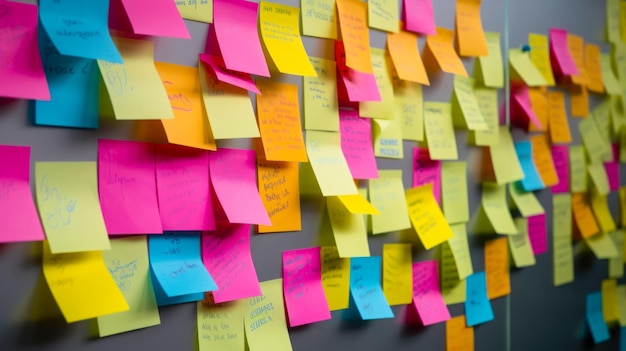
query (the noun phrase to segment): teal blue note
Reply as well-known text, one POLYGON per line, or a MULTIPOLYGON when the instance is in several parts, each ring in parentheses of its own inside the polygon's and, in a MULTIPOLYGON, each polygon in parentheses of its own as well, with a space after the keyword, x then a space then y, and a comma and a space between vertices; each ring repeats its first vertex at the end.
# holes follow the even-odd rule
POLYGON ((622 327, 621 329, 620 327, 619 340, 619 347, 620 351, 626 351, 626 327, 622 327))
POLYGON ((602 309, 602 299, 601 292, 597 292, 589 293, 586 298, 586 320, 595 344, 596 344, 610 340, 610 335, 608 327, 604 319, 602 309))
POLYGON ((532 154, 532 144, 528 141, 515 142, 515 149, 525 177, 519 182, 524 190, 526 192, 544 189, 544 184, 535 166, 532 154))
POLYGON ((122 58, 111 38, 108 26, 109 0, 39 0, 40 21, 54 45, 62 55, 93 59, 97 59, 119 63, 123 63, 122 58))
POLYGON ((358 314, 362 320, 393 318, 394 314, 386 299, 381 286, 381 256, 375 256, 373 257, 358 257, 349 259, 351 263, 350 276, 350 305, 346 314, 348 318, 358 314))
POLYGON ((151 270, 151 277, 153 284, 153 288, 157 302, 157 306, 164 306, 198 301, 204 299, 204 293, 197 293, 177 296, 175 297, 169 297, 162 288, 153 272, 151 270))
POLYGON ((494 319, 493 310, 487 294, 486 277, 485 272, 477 272, 466 277, 466 293, 465 310, 467 327, 469 327, 488 322, 494 319))

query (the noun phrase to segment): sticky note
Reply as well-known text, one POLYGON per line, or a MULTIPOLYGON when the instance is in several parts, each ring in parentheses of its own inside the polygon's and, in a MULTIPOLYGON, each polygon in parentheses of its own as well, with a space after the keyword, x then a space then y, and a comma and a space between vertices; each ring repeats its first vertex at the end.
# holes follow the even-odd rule
POLYGON ((337 197, 345 207, 350 213, 357 214, 381 214, 378 210, 365 199, 365 197, 360 194, 355 194, 351 195, 341 195, 337 197))
POLYGON ((546 217, 545 213, 527 217, 527 226, 530 243, 532 247, 533 253, 535 255, 546 253, 548 248, 547 235, 546 221, 546 217))
POLYGON ((576 224, 583 238, 589 238, 595 235, 599 232, 599 228, 591 210, 587 197, 585 193, 574 193, 572 196, 572 206, 573 216, 576 224))
POLYGON ((608 0, 606 6, 606 22, 605 38, 608 42, 612 43, 616 43, 620 42, 620 11, 619 0, 608 0))
POLYGON ((319 0, 312 2, 301 2, 302 22, 302 33, 303 35, 329 39, 337 39, 337 15, 336 0, 319 0))
POLYGON ((266 160, 275 161, 292 161, 303 162, 307 161, 306 151, 304 145, 304 140, 302 135, 300 119, 300 113, 298 101, 298 88, 296 85, 267 81, 258 81, 257 84, 262 94, 256 98, 259 127, 265 156, 266 160))
POLYGON ((477 101, 480 112, 487 127, 485 130, 468 131, 468 143, 479 146, 487 146, 496 145, 499 140, 499 124, 498 101, 497 89, 474 87, 474 95, 477 101))
POLYGON ((602 163, 593 162, 588 164, 587 165, 587 169, 590 178, 595 188, 599 194, 603 195, 607 195, 610 191, 609 183, 608 178, 606 172, 602 163))
POLYGON ((624 254, 623 250, 624 246, 624 230, 617 230, 609 233, 609 234, 617 249, 618 253, 617 257, 608 259, 609 269, 609 278, 619 278, 623 277, 624 273, 624 254))
POLYGON ((423 57, 427 70, 435 64, 444 72, 463 76, 467 77, 468 75, 462 61, 453 48, 453 31, 442 27, 436 27, 436 34, 431 34, 427 36, 426 43, 423 52, 423 57))
POLYGON ((383 245, 382 259, 383 265, 383 291, 389 305, 398 305, 411 303, 413 296, 413 287, 411 283, 412 279, 412 249, 411 244, 394 243, 388 243, 383 245))
POLYGON ((197 329, 198 345, 199 351, 208 351, 217 349, 224 350, 238 350, 245 349, 244 318, 245 303, 248 301, 240 300, 226 303, 206 305, 203 301, 197 301, 197 329))
POLYGON ((569 164, 569 149, 567 145, 552 145, 551 150, 555 168, 557 174, 558 182, 551 189, 552 194, 561 193, 565 193, 569 192, 570 188, 570 184, 569 177, 570 179, 569 164))
POLYGON ((5 39, 0 47, 0 74, 3 78, 0 88, 0 96, 14 98, 45 100, 50 100, 51 96, 46 79, 38 45, 38 9, 36 5, 4 1, 0 6, 6 17, 0 25, 5 39), (24 57, 31 58, 24 61, 24 57))
POLYGON ((601 74, 604 86, 605 92, 609 95, 617 95, 621 94, 620 84, 611 66, 611 59, 609 54, 600 54, 601 74))
POLYGON ((474 75, 477 81, 481 83, 484 87, 497 88, 502 88, 504 85, 504 72, 501 49, 500 42, 500 33, 496 32, 484 32, 484 39, 486 42, 486 49, 488 54, 479 56, 474 65, 474 75))
MULTIPOLYGON (((620 41, 613 43, 611 53, 613 56, 616 68, 616 78, 622 79, 626 77, 626 45, 620 41)), ((598 60, 600 63, 601 55, 600 57, 601 52, 598 52, 598 60)), ((610 0, 608 1, 614 1, 610 0)))
POLYGON ((585 44, 584 39, 580 36, 574 35, 568 32, 567 37, 567 44, 569 51, 576 66, 579 73, 571 75, 570 79, 573 84, 580 86, 586 86, 588 81, 587 74, 585 68, 584 56, 585 54, 585 44))
POLYGON ((511 77, 515 80, 523 80, 526 85, 530 87, 542 86, 549 85, 539 69, 532 62, 528 54, 520 49, 509 49, 509 62, 511 70, 511 77))
POLYGON ((390 64, 387 59, 385 50, 376 48, 370 48, 371 57, 371 61, 373 69, 373 74, 375 78, 377 87, 381 97, 380 101, 363 101, 359 103, 359 115, 362 117, 386 119, 392 119, 394 108, 394 99, 392 82, 389 67, 390 64))
MULTIPOLYGON (((339 41, 335 41, 335 57, 339 73, 341 77, 338 81, 338 99, 340 103, 342 102, 379 101, 381 100, 381 95, 378 88, 376 79, 374 74, 370 72, 369 73, 361 72, 347 66, 347 61, 346 53, 343 42, 339 41)), ((371 57, 370 64, 371 66, 371 57)))
POLYGON ((465 314, 459 316, 453 317, 446 322, 446 350, 451 351, 455 350, 462 351, 470 351, 474 350, 474 332, 473 328, 467 326, 465 314))
POLYGON ((578 87, 573 87, 570 91, 570 111, 572 117, 577 117, 584 118, 589 115, 589 94, 586 86, 582 86, 578 87))
POLYGON ((279 351, 291 351, 292 347, 287 327, 287 322, 285 316, 283 294, 283 284, 282 279, 276 279, 272 280, 261 282, 262 295, 257 297, 253 297, 244 302, 245 307, 244 312, 245 334, 247 342, 247 346, 250 351, 260 351, 269 348, 279 351))
POLYGON ((282 265, 283 287, 285 302, 289 324, 291 327, 303 325, 330 319, 331 317, 321 280, 321 262, 320 247, 309 248, 286 251, 282 252, 282 265))
POLYGON ((389 32, 399 32, 399 10, 397 1, 376 0, 368 1, 368 23, 369 27, 389 32))
POLYGON ((400 159, 404 158, 403 143, 402 121, 399 120, 398 115, 394 113, 394 116, 392 120, 377 119, 373 119, 372 131, 373 135, 374 151, 374 155, 378 157, 383 157, 387 158, 400 159))
MULTIPOLYGON (((624 298, 624 297, 626 293, 626 285, 622 284, 619 284, 616 288, 618 298, 617 301, 617 305, 619 317, 619 321, 620 327, 624 328, 623 327, 623 326, 626 322, 626 298, 624 298)), ((623 338, 623 336, 620 337, 623 338)))
POLYGON ((442 245, 449 247, 454 259, 457 272, 459 278, 464 279, 468 276, 473 273, 473 267, 469 247, 466 226, 463 222, 458 224, 453 224, 450 226, 453 232, 453 236, 445 243, 442 245))
POLYGON ((485 255, 485 269, 487 288, 489 299, 493 299, 507 295, 511 293, 508 256, 508 246, 506 237, 501 237, 499 238, 486 241, 484 249, 485 255))
POLYGON ((533 191, 543 189, 544 187, 543 181, 535 166, 533 158, 532 145, 529 141, 520 141, 515 143, 515 147, 518 158, 524 174, 524 178, 519 182, 524 191, 533 191))
POLYGON ((130 237, 118 238, 111 240, 111 249, 102 252, 103 259, 108 271, 114 280, 129 306, 127 311, 97 317, 98 330, 100 337, 117 334, 160 324, 160 317, 150 275, 146 236, 142 235, 130 237))
POLYGON ((452 111, 454 124, 457 127, 463 127, 472 130, 487 130, 488 126, 485 122, 476 97, 474 93, 474 79, 466 77, 454 75, 452 111))
POLYGON ((305 130, 339 131, 339 115, 337 94, 336 71, 336 62, 314 57, 308 57, 318 77, 303 77, 304 119, 305 130))
POLYGON ((321 248, 321 275, 322 283, 328 306, 331 311, 339 310, 348 308, 349 302, 350 276, 350 258, 341 258, 336 246, 325 246, 321 248))
POLYGON ((426 138, 431 159, 436 160, 454 160, 458 159, 457 149, 451 114, 451 105, 448 103, 434 102, 424 102, 424 119, 426 138))
POLYGON ((387 48, 396 72, 398 76, 401 80, 417 83, 425 85, 430 85, 428 77, 418 49, 417 42, 418 38, 416 34, 401 30, 396 33, 387 33, 387 48))
POLYGON ((552 222, 553 242, 553 282, 554 286, 559 286, 568 283, 573 282, 574 278, 574 261, 572 239, 572 196, 569 194, 553 194, 553 218, 552 222))
POLYGON ((369 179, 378 177, 378 172, 372 144, 371 119, 360 118, 356 111, 348 110, 340 110, 341 147, 353 179, 369 179))
POLYGON ((311 131, 306 131, 306 137, 307 153, 312 167, 323 195, 326 196, 356 194, 356 187, 352 179, 351 174, 341 149, 341 142, 339 133, 335 132, 311 131))
POLYGON ((548 91, 548 115, 550 128, 549 130, 552 143, 570 143, 572 140, 565 110, 564 94, 562 92, 554 91, 548 91))
POLYGON ((469 220, 469 211, 467 187, 467 166, 466 162, 443 162, 441 165, 441 197, 442 209, 447 222, 451 224, 466 222, 469 220))
POLYGON ((619 190, 618 194, 619 198, 618 208, 619 210, 619 214, 618 216, 620 220, 620 225, 623 226, 626 221, 626 187, 622 186, 619 190))
POLYGON ((161 36, 167 37, 189 39, 190 35, 175 3, 167 0, 111 0, 111 28, 124 31, 131 31, 136 34, 140 35, 161 36))
POLYGON ((217 303, 227 302, 262 295, 256 271, 252 259, 250 249, 250 224, 233 224, 221 223, 215 231, 204 232, 201 237, 202 253, 202 260, 206 269, 214 280, 217 286, 217 290, 212 291, 213 301, 217 303))
POLYGON ((481 1, 477 0, 460 0, 456 2, 456 11, 455 24, 458 48, 460 56, 486 56, 489 54, 487 42, 483 33, 482 22, 480 16, 480 9, 481 1))
POLYGON ((599 194, 594 188, 590 193, 590 204, 592 209, 601 231, 604 232, 613 232, 616 228, 615 222, 610 211, 607 200, 607 196, 599 194))
MULTIPOLYGON (((44 240, 44 232, 40 218, 32 198, 30 183, 30 154, 31 148, 27 146, 20 146, 0 145, 0 158, 7 164, 0 168, 0 214, 0 243, 31 241, 39 241, 44 240)), ((43 221, 48 219, 42 216, 43 221)))
POLYGON ((266 161, 257 156, 257 181, 259 185, 259 194, 272 224, 271 226, 259 225, 258 228, 259 233, 263 233, 293 231, 297 231, 302 229, 300 206, 299 171, 297 162, 266 161))
POLYGON ((430 158, 428 149, 416 147, 413 150, 413 172, 412 187, 420 186, 428 183, 432 184, 432 192, 434 197, 438 204, 441 202, 442 162, 437 160, 431 160, 430 158))
POLYGON ((517 234, 517 229, 514 223, 506 201, 506 189, 504 185, 500 185, 488 182, 482 182, 482 188, 481 207, 475 216, 477 223, 476 233, 488 233, 509 234, 507 235, 517 234))
POLYGON ((584 240, 587 245, 595 255, 597 259, 606 259, 615 258, 619 256, 618 249, 615 244, 611 238, 610 233, 603 232, 599 232, 598 234, 592 237, 588 238, 584 238, 584 240))
POLYGON ((467 297, 465 304, 466 322, 468 327, 469 327, 488 322, 494 319, 493 310, 487 294, 487 285, 485 272, 476 272, 466 278, 467 289, 466 292, 467 297))
MULTIPOLYGON (((440 263, 440 275, 441 293, 446 305, 456 304, 465 302, 465 296, 466 284, 465 279, 460 277, 454 255, 449 242, 447 242, 438 247, 440 263)), ((408 311, 412 311, 410 307, 408 311)))
POLYGON ((605 173, 606 173, 610 191, 618 191, 620 184, 620 179, 619 164, 617 160, 617 154, 618 152, 616 144, 613 144, 615 152, 615 157, 613 161, 607 162, 604 163, 605 173))
MULTIPOLYGON (((548 127, 547 118, 545 120, 545 125, 540 123, 539 119, 535 113, 535 108, 531 105, 532 103, 530 97, 529 88, 522 84, 515 83, 515 84, 512 88, 512 94, 510 106, 511 113, 510 114, 511 124, 527 131, 534 130, 547 130, 548 127)), ((541 117, 547 117, 547 113, 543 112, 546 116, 541 117)))
POLYGON ((368 243, 366 230, 363 215, 359 214, 351 213, 347 210, 338 197, 331 196, 326 198, 326 204, 339 257, 350 257, 369 256, 370 252, 368 243))
MULTIPOLYGON (((211 72, 218 81, 244 89, 255 93, 256 94, 260 94, 255 82, 251 77, 250 74, 232 70, 226 68, 225 63, 222 57, 218 55, 219 53, 213 54, 207 54, 205 53, 198 55, 201 62, 207 65, 208 70, 204 70, 207 72, 211 72)), ((206 45, 214 50, 219 50, 215 33, 214 26, 210 26, 206 45)))
POLYGON ((533 160, 545 187, 550 187, 558 183, 558 178, 554 164, 546 135, 542 134, 532 136, 529 138, 532 145, 533 160))
MULTIPOLYGON (((595 44, 589 43, 585 43, 585 70, 588 78, 587 87, 588 90, 593 92, 600 93, 604 93, 604 85, 602 73, 601 58, 601 51, 599 46, 595 44)), ((622 77, 620 74, 619 76, 621 79, 622 77)))
POLYGON ((579 122, 579 130, 583 145, 584 145, 585 149, 589 155, 589 159, 593 162, 602 161, 610 161, 612 158, 612 152, 610 144, 608 140, 604 139, 598 127, 593 118, 586 118, 579 122))
POLYGON ((350 293, 351 295, 350 308, 347 313, 356 312, 362 320, 382 319, 395 317, 392 310, 391 310, 380 285, 381 277, 381 256, 375 256, 373 257, 354 257, 350 259, 351 263, 350 274, 350 293))
POLYGON ((388 232, 397 231, 410 228, 411 224, 408 214, 405 198, 405 192, 402 180, 402 170, 380 170, 378 179, 371 179, 369 182, 369 197, 371 204, 379 210, 381 214, 372 217, 372 230, 373 234, 378 234, 388 232))
MULTIPOLYGON (((623 108, 623 97, 618 95, 616 96, 610 96, 607 102, 607 99, 601 104, 594 109, 592 116, 600 129, 600 125, 599 118, 606 118, 610 120, 607 122, 609 131, 607 139, 619 135, 623 127, 626 126, 626 114, 623 108)), ((604 133, 604 129, 600 132, 604 133)))
POLYGON ((605 322, 608 324, 619 321, 619 313, 617 299, 618 299, 617 292, 617 283, 615 279, 603 279, 601 286, 601 292, 602 312, 605 322))
POLYGON ((422 243, 427 250, 444 242, 452 236, 452 232, 432 194, 432 183, 427 184, 406 190, 406 201, 411 221, 422 243))
POLYGON ((97 166, 95 162, 35 162, 36 194, 37 207, 50 248, 50 252, 55 254, 60 253, 101 250, 108 250, 110 245, 97 193, 97 166))
POLYGON ((195 2, 189 2, 179 1, 176 5, 181 17, 185 19, 206 23, 212 23, 213 19, 213 2, 208 0, 200 0, 195 2))
POLYGON ((495 181, 499 184, 503 184, 520 180, 524 178, 524 174, 516 154, 512 137, 510 132, 506 126, 500 126, 498 132, 498 143, 490 146, 489 151, 491 162, 495 176, 495 181))
POLYGON ((368 11, 366 3, 356 0, 336 0, 337 10, 340 28, 346 55, 346 66, 357 71, 365 73, 372 73, 372 63, 370 54, 369 33, 367 18, 368 11))
POLYGON ((550 58, 548 37, 545 35, 534 33, 528 33, 528 43, 530 47, 530 59, 534 65, 539 71, 545 80, 548 86, 554 86, 555 84, 554 76, 552 70, 550 58))
POLYGON ((516 218, 515 221, 518 233, 513 235, 508 236, 508 245, 514 265, 518 268, 533 266, 536 262, 529 238, 528 220, 525 218, 516 218))
POLYGON ((576 145, 571 147, 570 146, 569 155, 570 172, 571 192, 574 193, 587 192, 587 169, 583 147, 580 145, 576 145))
POLYGON ((405 0, 403 4, 403 17, 406 21, 405 26, 406 30, 417 33, 431 35, 436 34, 436 30, 434 16, 432 0, 405 0))
POLYGON ((535 215, 544 213, 544 209, 540 202, 537 199, 533 192, 526 192, 519 186, 511 182, 508 187, 510 197, 513 201, 513 207, 518 209, 520 213, 523 217, 527 217, 535 215))
POLYGON ((570 76, 579 74, 578 68, 573 58, 568 46, 568 33, 566 30, 558 28, 552 28, 549 30, 550 50, 550 56, 553 70, 557 74, 570 76))
POLYGON ((603 317, 602 310, 602 297, 601 292, 594 292, 587 294, 585 307, 587 326, 588 326, 595 344, 596 344, 610 340, 610 335, 608 327, 603 317))
POLYGON ((423 325, 426 326, 442 322, 450 319, 450 314, 446 305, 442 297, 439 285, 438 262, 435 260, 419 262, 413 263, 413 305, 417 311, 423 325))
POLYGON ((404 140, 423 141, 424 137, 423 108, 423 103, 422 84, 398 80, 394 81, 394 92, 395 102, 394 119, 400 119, 402 126, 402 137, 404 140))

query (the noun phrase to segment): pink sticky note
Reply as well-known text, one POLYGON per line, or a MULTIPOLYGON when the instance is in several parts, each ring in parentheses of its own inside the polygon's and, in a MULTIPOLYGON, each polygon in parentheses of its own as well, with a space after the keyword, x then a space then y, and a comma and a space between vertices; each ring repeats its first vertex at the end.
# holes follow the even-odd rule
POLYGON ((308 248, 288 251, 284 251, 282 255, 283 269, 283 289, 289 324, 292 327, 321 321, 330 319, 331 317, 321 280, 321 270, 320 247, 308 248))
POLYGON ((569 49, 567 38, 568 34, 565 29, 552 28, 549 30, 550 52, 550 59, 553 70, 559 75, 578 75, 579 71, 569 49))
POLYGON ((200 54, 200 60, 208 65, 215 75, 216 78, 221 82, 239 87, 255 93, 255 94, 260 95, 261 93, 252 79, 249 74, 235 71, 227 69, 222 58, 221 57, 207 54, 200 54))
POLYGON ((232 224, 220 223, 216 231, 202 233, 202 256, 204 265, 217 284, 218 289, 212 292, 214 302, 219 303, 257 296, 262 294, 257 275, 250 252, 250 224, 232 224))
POLYGON ((405 21, 405 30, 427 35, 432 35, 436 34, 436 29, 433 9, 432 0, 404 0, 404 9, 403 14, 405 21))
POLYGON ((357 111, 351 110, 339 110, 340 117, 341 145, 342 149, 351 173, 354 179, 371 179, 378 178, 378 170, 373 149, 371 129, 371 120, 366 118, 360 118, 357 111))
POLYGON ((131 31, 136 34, 143 35, 158 36, 189 39, 190 35, 174 1, 168 0, 111 0, 109 14, 109 26, 113 29, 125 31, 131 31))
POLYGON ((562 144, 564 145, 552 145, 552 157, 559 181, 557 184, 551 187, 551 193, 569 193, 569 150, 568 145, 562 144))
POLYGON ((345 50, 342 42, 336 40, 335 45, 335 53, 337 65, 337 69, 348 96, 348 100, 352 102, 369 101, 380 101, 381 97, 378 88, 374 74, 370 74, 357 71, 350 68, 346 65, 346 61, 345 50))
POLYGON ((532 108, 531 102, 527 87, 523 86, 519 86, 512 90, 513 98, 511 104, 511 122, 515 125, 527 131, 528 131, 531 123, 541 130, 542 126, 532 108))
POLYGON ((413 152, 413 174, 412 187, 420 186, 428 183, 432 183, 433 194, 438 204, 440 204, 441 188, 441 161, 437 160, 431 160, 427 148, 414 147, 413 152))
POLYGON ((209 160, 208 151, 171 144, 156 144, 156 175, 158 200, 161 220, 164 231, 206 231, 215 229, 215 223, 209 187, 209 160))
POLYGON ((98 142, 98 185, 99 197, 103 215, 108 234, 159 234, 163 232, 159 211, 155 173, 155 148, 153 144, 129 141, 105 140, 101 138, 98 142))
POLYGON ((21 99, 50 100, 51 98, 39 52, 37 33, 38 14, 36 5, 5 1, 1 1, 0 6, 0 31, 2 39, 0 41, 0 96, 21 99))
POLYGON ((0 145, 0 158, 3 163, 0 167, 0 243, 44 240, 44 233, 33 199, 29 183, 30 169, 30 146, 16 146, 0 145))
POLYGON ((619 149, 619 144, 612 144, 613 158, 610 162, 604 162, 605 171, 608 179, 610 191, 615 191, 619 190, 620 184, 619 165, 618 161, 619 149))
POLYGON ((527 227, 529 238, 533 251, 534 255, 542 254, 547 252, 547 240, 546 223, 546 219, 545 214, 539 214, 527 218, 527 227))
POLYGON ((227 69, 268 77, 270 76, 268 68, 258 35, 257 25, 258 13, 258 4, 253 2, 242 0, 214 0, 214 24, 219 47, 227 69))
POLYGON ((413 304, 418 313, 423 325, 426 326, 448 320, 450 316, 448 309, 442 296, 439 284, 438 261, 434 260, 428 260, 430 261, 416 262, 413 263, 413 304))
POLYGON ((269 217, 260 197, 256 183, 256 154, 254 150, 245 150, 220 148, 215 152, 210 152, 210 165, 211 181, 217 197, 230 223, 239 223, 271 225, 269 217))

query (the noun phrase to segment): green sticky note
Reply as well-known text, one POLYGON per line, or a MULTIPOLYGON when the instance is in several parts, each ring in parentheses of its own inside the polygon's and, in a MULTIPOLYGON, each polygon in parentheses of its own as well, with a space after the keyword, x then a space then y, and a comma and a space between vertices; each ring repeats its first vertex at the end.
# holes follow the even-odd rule
POLYGON ((553 282, 554 286, 559 286, 568 283, 573 282, 574 278, 574 262, 572 236, 572 199, 570 194, 553 194, 553 221, 552 225, 553 241, 553 282))
POLYGON ((498 94, 496 89, 486 88, 481 88, 475 87, 474 93, 484 120, 488 128, 486 130, 468 131, 468 143, 472 145, 483 146, 488 146, 497 145, 499 141, 499 123, 498 100, 498 94))
POLYGON ((580 145, 574 145, 570 147, 569 152, 570 178, 570 182, 571 192, 574 193, 587 192, 587 169, 583 147, 580 145))
POLYGON ((614 258, 619 256, 618 250, 609 233, 601 232, 593 236, 588 238, 584 238, 584 240, 587 245, 595 255, 597 259, 605 259, 614 258))
POLYGON ((375 156, 396 159, 403 159, 403 139, 402 124, 398 117, 390 120, 377 119, 373 119, 374 123, 372 128, 374 152, 375 156))
POLYGON ((608 140, 603 138, 601 133, 593 118, 585 118, 579 124, 579 130, 583 144, 592 162, 599 161, 610 161, 612 158, 612 152, 610 144, 608 140))
POLYGON ((593 184, 597 190, 600 195, 606 195, 609 193, 610 189, 607 175, 603 164, 598 162, 594 162, 587 165, 587 170, 591 179, 593 184))
POLYGON ((474 79, 457 75, 454 76, 452 99, 452 109, 453 123, 455 127, 465 128, 476 131, 477 130, 483 131, 488 129, 488 126, 484 120, 474 92, 474 79))
POLYGON ((197 331, 199 351, 206 351, 219 350, 230 351, 243 350, 245 347, 244 318, 245 300, 238 300, 212 305, 207 305, 200 301, 197 302, 197 331))
POLYGON ((469 219, 469 212, 467 188, 467 166, 466 162, 442 162, 441 167, 441 201, 443 212, 447 222, 450 224, 467 222, 469 219))
POLYGON ((466 294, 466 284, 464 279, 460 279, 458 273, 453 253, 448 243, 447 242, 440 245, 440 264, 441 278, 440 276, 441 292, 444 300, 447 305, 461 303, 465 302, 466 294))
POLYGON ((518 268, 531 266, 535 265, 536 261, 533 252, 528 235, 528 226, 526 218, 516 218, 515 222, 518 232, 517 234, 511 235, 508 238, 509 249, 510 249, 514 265, 518 268))
POLYGON ((498 144, 489 147, 489 150, 493 168, 497 184, 504 184, 516 181, 524 178, 524 174, 519 162, 511 134, 506 125, 499 128, 498 144))
POLYGON ((483 86, 493 88, 504 88, 504 73, 500 41, 500 33, 496 32, 485 32, 484 34, 488 49, 489 54, 486 56, 479 56, 475 62, 474 75, 477 81, 483 86))
POLYGON ((379 170, 379 179, 373 179, 369 180, 369 199, 371 204, 380 211, 379 215, 371 216, 372 233, 377 234, 402 230, 411 228, 411 223, 408 215, 408 211, 405 198, 405 191, 402 178, 402 170, 379 170))
POLYGON ((619 162, 622 163, 626 163, 626 127, 622 127, 619 134, 619 162))
POLYGON ((468 241, 466 227, 466 223, 458 223, 450 226, 454 235, 443 245, 447 245, 451 251, 455 261, 458 277, 460 279, 464 279, 473 273, 473 264, 472 264, 468 241))
POLYGON ((418 83, 394 79, 394 86, 395 108, 394 113, 398 114, 402 125, 402 138, 406 140, 419 141, 424 141, 423 102, 422 85, 418 83))
POLYGON ((385 54, 385 50, 376 48, 370 48, 372 67, 378 89, 380 94, 381 100, 377 101, 359 102, 359 116, 364 117, 372 118, 389 119, 393 119, 394 108, 395 102, 392 81, 390 73, 389 60, 385 54))
POLYGON ((247 350, 252 351, 274 350, 281 351, 292 351, 292 347, 288 330, 284 307, 283 290, 283 283, 281 278, 277 279, 266 281, 260 283, 262 295, 244 300, 244 314, 245 336, 247 343, 247 350))
POLYGON ((536 197, 533 192, 525 192, 518 183, 509 183, 508 188, 510 196, 514 205, 513 207, 519 210, 519 211, 523 217, 528 217, 536 215, 543 214, 545 211, 543 207, 536 197))
POLYGON ((606 30, 605 32, 606 36, 606 40, 611 43, 616 43, 621 42, 620 23, 620 14, 619 7, 620 0, 606 0, 606 30))
POLYGON ((494 183, 486 182, 482 184, 482 193, 481 206, 472 220, 476 233, 493 233, 510 235, 517 234, 517 228, 513 220, 506 201, 506 189, 505 185, 499 185, 494 183))
POLYGON ((611 65, 611 58, 609 54, 603 53, 601 55, 601 68, 602 78, 604 85, 606 93, 610 95, 617 95, 621 94, 621 89, 620 84, 613 71, 611 65))
POLYGON ((349 212, 338 197, 331 196, 326 198, 326 203, 329 217, 336 246, 339 253, 339 257, 357 257, 370 256, 370 252, 368 244, 364 216, 361 214, 354 214, 349 212))
POLYGON ((304 125, 306 130, 339 131, 339 114, 337 94, 336 73, 336 65, 335 61, 314 57, 308 57, 318 77, 303 77, 304 125))
POLYGON ((531 87, 538 86, 547 86, 547 82, 541 73, 529 58, 528 54, 520 49, 509 49, 509 60, 511 71, 511 77, 514 79, 520 79, 524 81, 526 85, 531 87))
POLYGON ((623 277, 624 273, 624 257, 622 249, 624 245, 624 230, 616 230, 612 232, 611 231, 610 236, 618 250, 618 256, 609 259, 609 278, 619 278, 623 277))
MULTIPOLYGON (((612 136, 618 136, 623 127, 626 126, 626 114, 623 108, 623 99, 622 95, 616 95, 610 97, 610 101, 606 105, 610 105, 610 108, 607 109, 610 115, 610 121, 612 136)), ((605 102, 604 102, 599 106, 605 106, 605 102)))
POLYGON ((447 103, 433 102, 424 102, 424 119, 426 139, 429 151, 430 158, 434 160, 454 160, 458 159, 457 147, 451 112, 451 104, 447 103))
POLYGON ((608 140, 611 135, 611 131, 612 105, 613 97, 608 98, 604 100, 604 101, 594 108, 591 114, 591 117, 594 121, 598 130, 603 138, 608 140))

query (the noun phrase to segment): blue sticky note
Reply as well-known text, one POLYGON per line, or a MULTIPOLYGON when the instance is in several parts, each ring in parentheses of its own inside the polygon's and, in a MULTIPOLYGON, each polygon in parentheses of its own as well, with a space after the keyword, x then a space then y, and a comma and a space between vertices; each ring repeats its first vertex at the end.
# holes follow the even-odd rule
POLYGON ((528 192, 542 189, 545 187, 541 178, 536 168, 532 154, 532 144, 528 141, 515 142, 515 149, 521 166, 524 173, 524 178, 520 182, 523 189, 528 192))
POLYGON ((601 292, 597 292, 589 293, 586 298, 586 316, 587 324, 592 335, 595 344, 604 342, 610 339, 610 335, 608 327, 604 319, 602 309, 602 299, 601 292))
POLYGON ((39 44, 42 61, 51 96, 51 101, 37 100, 31 103, 31 119, 34 124, 40 125, 81 128, 98 128, 98 82, 99 72, 96 60, 61 55, 56 49, 44 31, 39 29, 39 44))
POLYGON ((622 327, 621 329, 620 327, 619 338, 619 347, 620 351, 626 351, 626 327, 622 327))
POLYGON ((168 297, 174 297, 185 295, 201 293, 216 290, 217 286, 201 260, 200 241, 200 233, 194 232, 167 232, 162 235, 149 235, 148 243, 150 263, 155 279, 168 297))
POLYGON ((486 278, 485 272, 477 272, 466 277, 466 293, 465 310, 467 327, 470 327, 490 321, 494 319, 492 307, 487 295, 486 278))
POLYGON ((357 311, 362 320, 393 318, 394 314, 387 301, 381 286, 381 256, 375 256, 373 257, 361 257, 351 258, 350 281, 350 305, 347 315, 354 315, 357 311))
POLYGON ((164 306, 178 304, 193 302, 199 301, 204 299, 204 293, 197 293, 177 296, 173 297, 169 297, 162 288, 153 272, 150 272, 153 284, 153 288, 158 306, 164 306))
POLYGON ((97 59, 119 63, 123 62, 122 58, 111 38, 108 26, 109 0, 39 0, 40 21, 54 45, 62 55, 93 59, 97 59))

